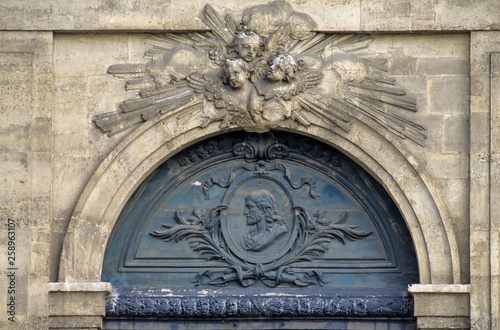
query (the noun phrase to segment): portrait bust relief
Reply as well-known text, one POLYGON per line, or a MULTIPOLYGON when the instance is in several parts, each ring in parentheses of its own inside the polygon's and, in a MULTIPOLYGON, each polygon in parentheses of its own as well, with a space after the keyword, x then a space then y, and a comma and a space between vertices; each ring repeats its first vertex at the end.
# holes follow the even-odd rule
POLYGON ((247 225, 254 226, 245 237, 241 245, 246 251, 263 251, 276 242, 288 232, 288 230, 285 219, 279 216, 274 197, 269 191, 262 189, 251 192, 245 199, 245 207, 244 214, 247 218, 247 225))

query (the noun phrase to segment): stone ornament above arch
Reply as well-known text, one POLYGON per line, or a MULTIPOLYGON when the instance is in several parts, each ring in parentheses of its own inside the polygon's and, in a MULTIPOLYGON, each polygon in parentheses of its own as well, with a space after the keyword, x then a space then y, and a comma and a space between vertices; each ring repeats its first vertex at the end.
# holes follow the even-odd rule
POLYGON ((95 115, 92 120, 102 131, 112 135, 163 114, 177 115, 182 125, 196 118, 199 127, 203 128, 216 121, 221 129, 237 127, 249 132, 263 132, 280 127, 310 127, 321 120, 345 132, 350 132, 353 117, 381 128, 389 134, 425 146, 426 128, 405 115, 417 111, 415 100, 388 75, 387 60, 379 54, 372 54, 366 50, 374 39, 367 34, 332 34, 315 32, 317 25, 309 15, 296 11, 285 1, 275 1, 264 5, 251 6, 242 11, 241 19, 222 15, 207 4, 201 12, 201 18, 211 32, 168 33, 147 35, 145 42, 149 49, 142 64, 117 64, 110 67, 108 73, 124 80, 126 90, 138 90, 138 97, 121 103, 116 111, 95 115))
POLYGON ((415 102, 386 75, 386 65, 376 57, 366 55, 364 51, 371 38, 365 35, 330 35, 313 32, 316 24, 308 15, 296 12, 285 1, 276 1, 269 4, 247 8, 238 22, 227 15, 224 19, 208 5, 203 10, 203 20, 213 31, 208 33, 165 34, 147 36, 152 48, 147 64, 123 64, 112 66, 107 72, 125 79, 127 89, 139 89, 138 99, 123 102, 117 111, 96 116, 92 119, 105 133, 114 134, 134 125, 139 126, 116 147, 97 169, 82 194, 72 216, 64 242, 60 265, 59 281, 68 282, 100 281, 103 259, 109 237, 122 208, 140 184, 151 172, 181 149, 212 136, 235 130, 262 132, 272 129, 285 130, 317 139, 343 152, 371 173, 386 189, 400 209, 411 234, 417 255, 421 283, 461 283, 457 243, 445 207, 432 183, 400 141, 406 138, 423 147, 426 129, 415 121, 400 116, 403 111, 416 111, 415 102), (258 24, 258 17, 269 17, 269 25, 258 24))

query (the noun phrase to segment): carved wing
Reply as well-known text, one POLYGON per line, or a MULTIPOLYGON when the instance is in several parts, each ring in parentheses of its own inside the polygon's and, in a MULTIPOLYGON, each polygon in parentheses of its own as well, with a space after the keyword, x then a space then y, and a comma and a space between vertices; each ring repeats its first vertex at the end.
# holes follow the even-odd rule
POLYGON ((249 63, 248 71, 257 95, 249 94, 244 98, 234 90, 222 84, 221 72, 225 58, 239 56, 233 47, 237 23, 229 16, 222 18, 209 4, 203 9, 202 20, 210 28, 211 32, 148 35, 145 42, 151 47, 145 56, 150 60, 146 65, 124 64, 111 66, 108 73, 125 80, 126 90, 138 90, 140 98, 120 103, 118 110, 94 116, 93 120, 102 130, 112 135, 161 114, 177 115, 182 124, 203 117, 187 111, 198 111, 206 120, 201 122, 201 128, 213 121, 221 121, 223 127, 233 125, 253 129, 257 126, 261 129, 278 127, 290 118, 307 127, 316 119, 327 121, 348 132, 352 116, 378 129, 382 129, 402 139, 409 139, 423 146, 426 138, 425 127, 405 114, 417 111, 415 100, 407 95, 397 82, 388 76, 388 68, 385 60, 366 51, 373 39, 368 35, 350 34, 327 34, 314 32, 316 24, 308 15, 294 11, 292 7, 283 1, 276 1, 267 5, 250 7, 244 11, 241 22, 242 26, 258 34, 265 39, 265 60, 249 63), (283 62, 283 72, 293 73, 282 78, 273 74, 271 81, 265 77, 269 75, 269 60, 279 52, 290 55, 296 64, 283 62))
POLYGON ((384 128, 391 133, 403 139, 409 139, 424 147, 426 136, 426 128, 422 125, 415 121, 407 118, 401 113, 401 110, 416 112, 416 105, 415 100, 407 96, 404 90, 398 87, 395 81, 390 80, 382 81, 373 76, 360 83, 351 82, 347 84, 349 93, 359 99, 356 103, 345 99, 346 104, 355 110, 352 115, 364 121, 369 121, 374 122, 384 128))
POLYGON ((323 75, 321 71, 303 71, 298 73, 297 78, 296 87, 297 91, 295 92, 300 93, 306 91, 307 89, 311 89, 319 85, 323 79, 323 75))
MULTIPOLYGON (((242 104, 227 91, 222 84, 219 78, 210 75, 192 74, 187 79, 191 88, 197 93, 203 93, 205 99, 212 103, 216 109, 221 109, 221 117, 216 119, 218 120, 222 120, 221 127, 226 127, 232 123, 236 123, 240 125, 251 125, 253 121, 249 112, 247 104, 242 104)), ((209 123, 215 120, 208 118, 201 126, 205 126, 209 123)))
POLYGON ((270 55, 274 52, 281 51, 287 51, 288 46, 292 44, 294 40, 291 35, 292 31, 291 27, 285 23, 280 26, 276 31, 267 38, 265 45, 264 56, 266 57, 270 55))
MULTIPOLYGON (((135 100, 125 101, 119 105, 118 110, 94 116, 93 120, 99 128, 111 136, 150 119, 159 114, 176 114, 185 113, 187 109, 201 111, 202 107, 203 96, 207 95, 212 98, 223 94, 215 81, 205 79, 202 83, 194 78, 188 82, 186 78, 195 71, 210 71, 210 61, 214 62, 219 67, 231 48, 236 28, 236 23, 229 15, 223 20, 220 16, 211 6, 207 5, 203 10, 203 22, 213 31, 200 33, 164 34, 148 34, 145 41, 150 47, 144 58, 149 59, 148 65, 120 64, 109 67, 108 73, 114 76, 125 80, 125 86, 127 90, 138 90, 140 98, 135 100)), ((225 103, 219 99, 219 105, 225 103)))

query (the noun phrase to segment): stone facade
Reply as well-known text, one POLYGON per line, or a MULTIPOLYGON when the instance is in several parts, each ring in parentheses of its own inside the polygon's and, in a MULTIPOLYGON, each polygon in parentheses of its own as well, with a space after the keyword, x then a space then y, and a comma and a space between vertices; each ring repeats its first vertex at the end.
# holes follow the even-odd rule
MULTIPOLYGON (((105 299, 112 291, 109 284, 101 282, 102 261, 110 233, 124 205, 141 182, 157 167, 176 152, 205 138, 240 128, 238 124, 222 128, 216 121, 204 127, 194 120, 181 120, 175 115, 163 114, 111 136, 104 134, 94 123, 94 116, 116 110, 123 101, 137 98, 137 90, 124 88, 124 81, 107 73, 110 67, 119 63, 147 64, 144 55, 151 47, 143 42, 149 33, 207 30, 199 15, 205 3, 178 1, 56 1, 0 2, 0 102, 1 202, 1 294, 0 327, 29 329, 60 328, 101 328, 105 299)), ((400 209, 412 236, 418 260, 420 282, 409 289, 415 300, 415 314, 419 328, 453 328, 498 329, 500 320, 500 221, 500 181, 500 7, 496 0, 468 1, 329 1, 289 1, 295 10, 306 13, 317 23, 316 31, 332 33, 368 33, 372 39, 365 51, 388 59, 390 76, 416 101, 416 112, 404 115, 427 128, 425 145, 395 136, 380 124, 353 119, 349 132, 336 129, 325 121, 317 121, 308 126, 283 126, 286 130, 318 139, 344 152, 369 172, 383 185, 400 209)), ((234 1, 230 3, 215 0, 209 3, 217 11, 238 17, 243 9, 267 1, 234 1)))

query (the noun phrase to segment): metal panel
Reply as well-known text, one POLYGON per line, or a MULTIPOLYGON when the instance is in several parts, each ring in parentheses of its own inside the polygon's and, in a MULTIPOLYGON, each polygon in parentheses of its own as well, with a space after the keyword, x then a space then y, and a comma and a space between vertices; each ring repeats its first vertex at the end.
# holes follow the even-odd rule
POLYGON ((115 289, 107 309, 107 316, 122 317, 192 318, 201 317, 412 317, 412 302, 406 291, 407 285, 418 281, 417 263, 410 236, 397 209, 383 188, 359 166, 339 152, 312 139, 280 132, 261 134, 236 133, 210 139, 184 150, 158 168, 134 194, 122 212, 108 245, 105 257, 102 280, 111 282, 115 289))

